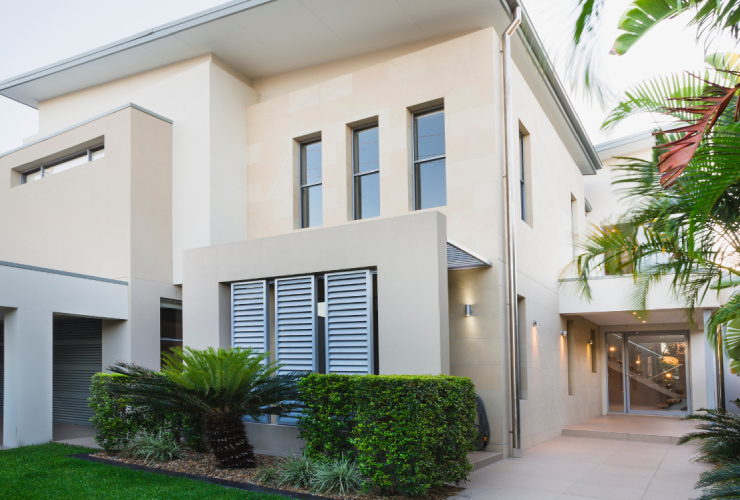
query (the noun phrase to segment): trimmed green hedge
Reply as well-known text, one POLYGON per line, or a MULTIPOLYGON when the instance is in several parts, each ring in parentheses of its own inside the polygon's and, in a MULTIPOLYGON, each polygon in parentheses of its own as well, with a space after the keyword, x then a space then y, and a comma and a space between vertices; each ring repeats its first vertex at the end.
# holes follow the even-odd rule
POLYGON ((185 438, 185 443, 193 449, 200 450, 204 449, 202 434, 202 422, 200 418, 188 415, 176 414, 163 416, 159 415, 151 415, 147 408, 137 408, 132 406, 130 401, 117 395, 112 395, 106 390, 105 381, 114 378, 126 378, 122 375, 99 373, 92 377, 91 394, 89 405, 94 413, 91 421, 97 432, 95 439, 97 443, 107 451, 113 451, 120 450, 125 444, 139 433, 155 434, 162 429, 176 439, 185 438))
POLYGON ((344 454, 356 455, 362 473, 370 480, 372 487, 384 493, 394 494, 419 495, 434 487, 466 480, 472 468, 466 455, 474 449, 476 404, 474 385, 470 379, 450 376, 353 376, 312 374, 300 382, 302 397, 306 407, 299 421, 301 436, 307 443, 305 450, 309 456, 324 456, 335 459, 344 454))

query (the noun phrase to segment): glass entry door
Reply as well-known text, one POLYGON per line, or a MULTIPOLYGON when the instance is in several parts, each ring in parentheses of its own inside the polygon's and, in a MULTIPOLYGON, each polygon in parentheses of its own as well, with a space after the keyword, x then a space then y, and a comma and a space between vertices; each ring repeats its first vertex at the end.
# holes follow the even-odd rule
POLYGON ((690 390, 688 376, 688 341, 687 334, 682 332, 653 332, 613 333, 606 333, 607 382, 609 412, 666 415, 687 415, 690 405, 690 390))

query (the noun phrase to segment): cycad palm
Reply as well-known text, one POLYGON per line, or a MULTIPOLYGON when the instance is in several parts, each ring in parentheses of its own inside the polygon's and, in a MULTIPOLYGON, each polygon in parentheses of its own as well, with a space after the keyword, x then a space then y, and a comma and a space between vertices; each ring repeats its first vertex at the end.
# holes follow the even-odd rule
POLYGON ((113 372, 125 375, 122 379, 114 378, 107 384, 111 391, 131 398, 132 404, 145 406, 155 414, 178 412, 200 415, 204 418, 207 443, 223 468, 251 468, 255 466, 253 448, 249 443, 241 417, 247 415, 257 418, 267 413, 280 414, 296 409, 298 396, 297 381, 303 374, 277 374, 280 365, 269 361, 269 355, 256 353, 249 349, 212 349, 199 350, 186 347, 182 349, 176 348, 164 356, 164 367, 159 372, 131 363, 120 362, 110 368, 113 372))

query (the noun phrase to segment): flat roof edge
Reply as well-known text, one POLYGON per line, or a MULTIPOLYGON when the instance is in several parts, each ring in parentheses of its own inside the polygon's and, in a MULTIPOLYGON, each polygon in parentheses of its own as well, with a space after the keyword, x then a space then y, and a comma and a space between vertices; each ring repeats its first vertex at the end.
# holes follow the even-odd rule
POLYGON ((70 68, 106 56, 133 48, 199 25, 203 25, 215 20, 268 3, 278 0, 233 0, 233 1, 141 32, 111 43, 31 71, 0 81, 0 92, 11 88, 70 68))
POLYGON ((598 152, 601 152, 621 146, 651 138, 653 135, 653 131, 643 131, 627 136, 594 145, 594 149, 598 152))
POLYGON ((33 266, 4 261, 0 261, 0 266, 16 268, 20 269, 59 275, 77 278, 97 281, 121 285, 128 285, 128 283, 124 281, 110 279, 81 274, 62 271, 52 269, 33 266))
POLYGON ((511 18, 514 7, 520 7, 522 12, 522 25, 517 32, 538 71, 549 89, 559 108, 581 148, 592 170, 591 175, 602 168, 601 160, 577 115, 554 69, 547 53, 535 30, 526 10, 519 0, 499 0, 511 18))
POLYGON ((56 132, 33 141, 29 143, 5 152, 0 153, 0 158, 47 140, 107 116, 130 107, 138 110, 156 118, 171 124, 173 124, 173 121, 169 119, 135 104, 133 103, 128 103, 114 109, 78 123, 56 132))

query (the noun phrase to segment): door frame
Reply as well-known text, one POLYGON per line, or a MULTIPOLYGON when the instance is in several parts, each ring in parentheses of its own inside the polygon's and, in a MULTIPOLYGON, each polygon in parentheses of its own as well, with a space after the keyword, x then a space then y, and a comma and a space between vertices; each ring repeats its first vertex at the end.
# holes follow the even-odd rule
MULTIPOLYGON (((690 343, 690 332, 686 330, 638 330, 633 333, 625 331, 615 331, 605 332, 605 335, 614 334, 622 335, 622 366, 624 367, 622 376, 623 392, 623 402, 624 412, 617 412, 609 411, 608 400, 609 402, 609 369, 605 370, 606 382, 607 406, 607 413, 622 415, 627 414, 661 416, 684 416, 692 414, 691 350, 690 343), (629 387, 629 371, 628 348, 627 344, 630 336, 637 337, 648 334, 657 335, 665 334, 668 335, 684 335, 686 346, 685 362, 686 366, 687 394, 687 411, 663 411, 633 410, 630 408, 629 387)), ((608 367, 608 359, 607 342, 603 342, 604 348, 603 353, 605 366, 608 367)))

